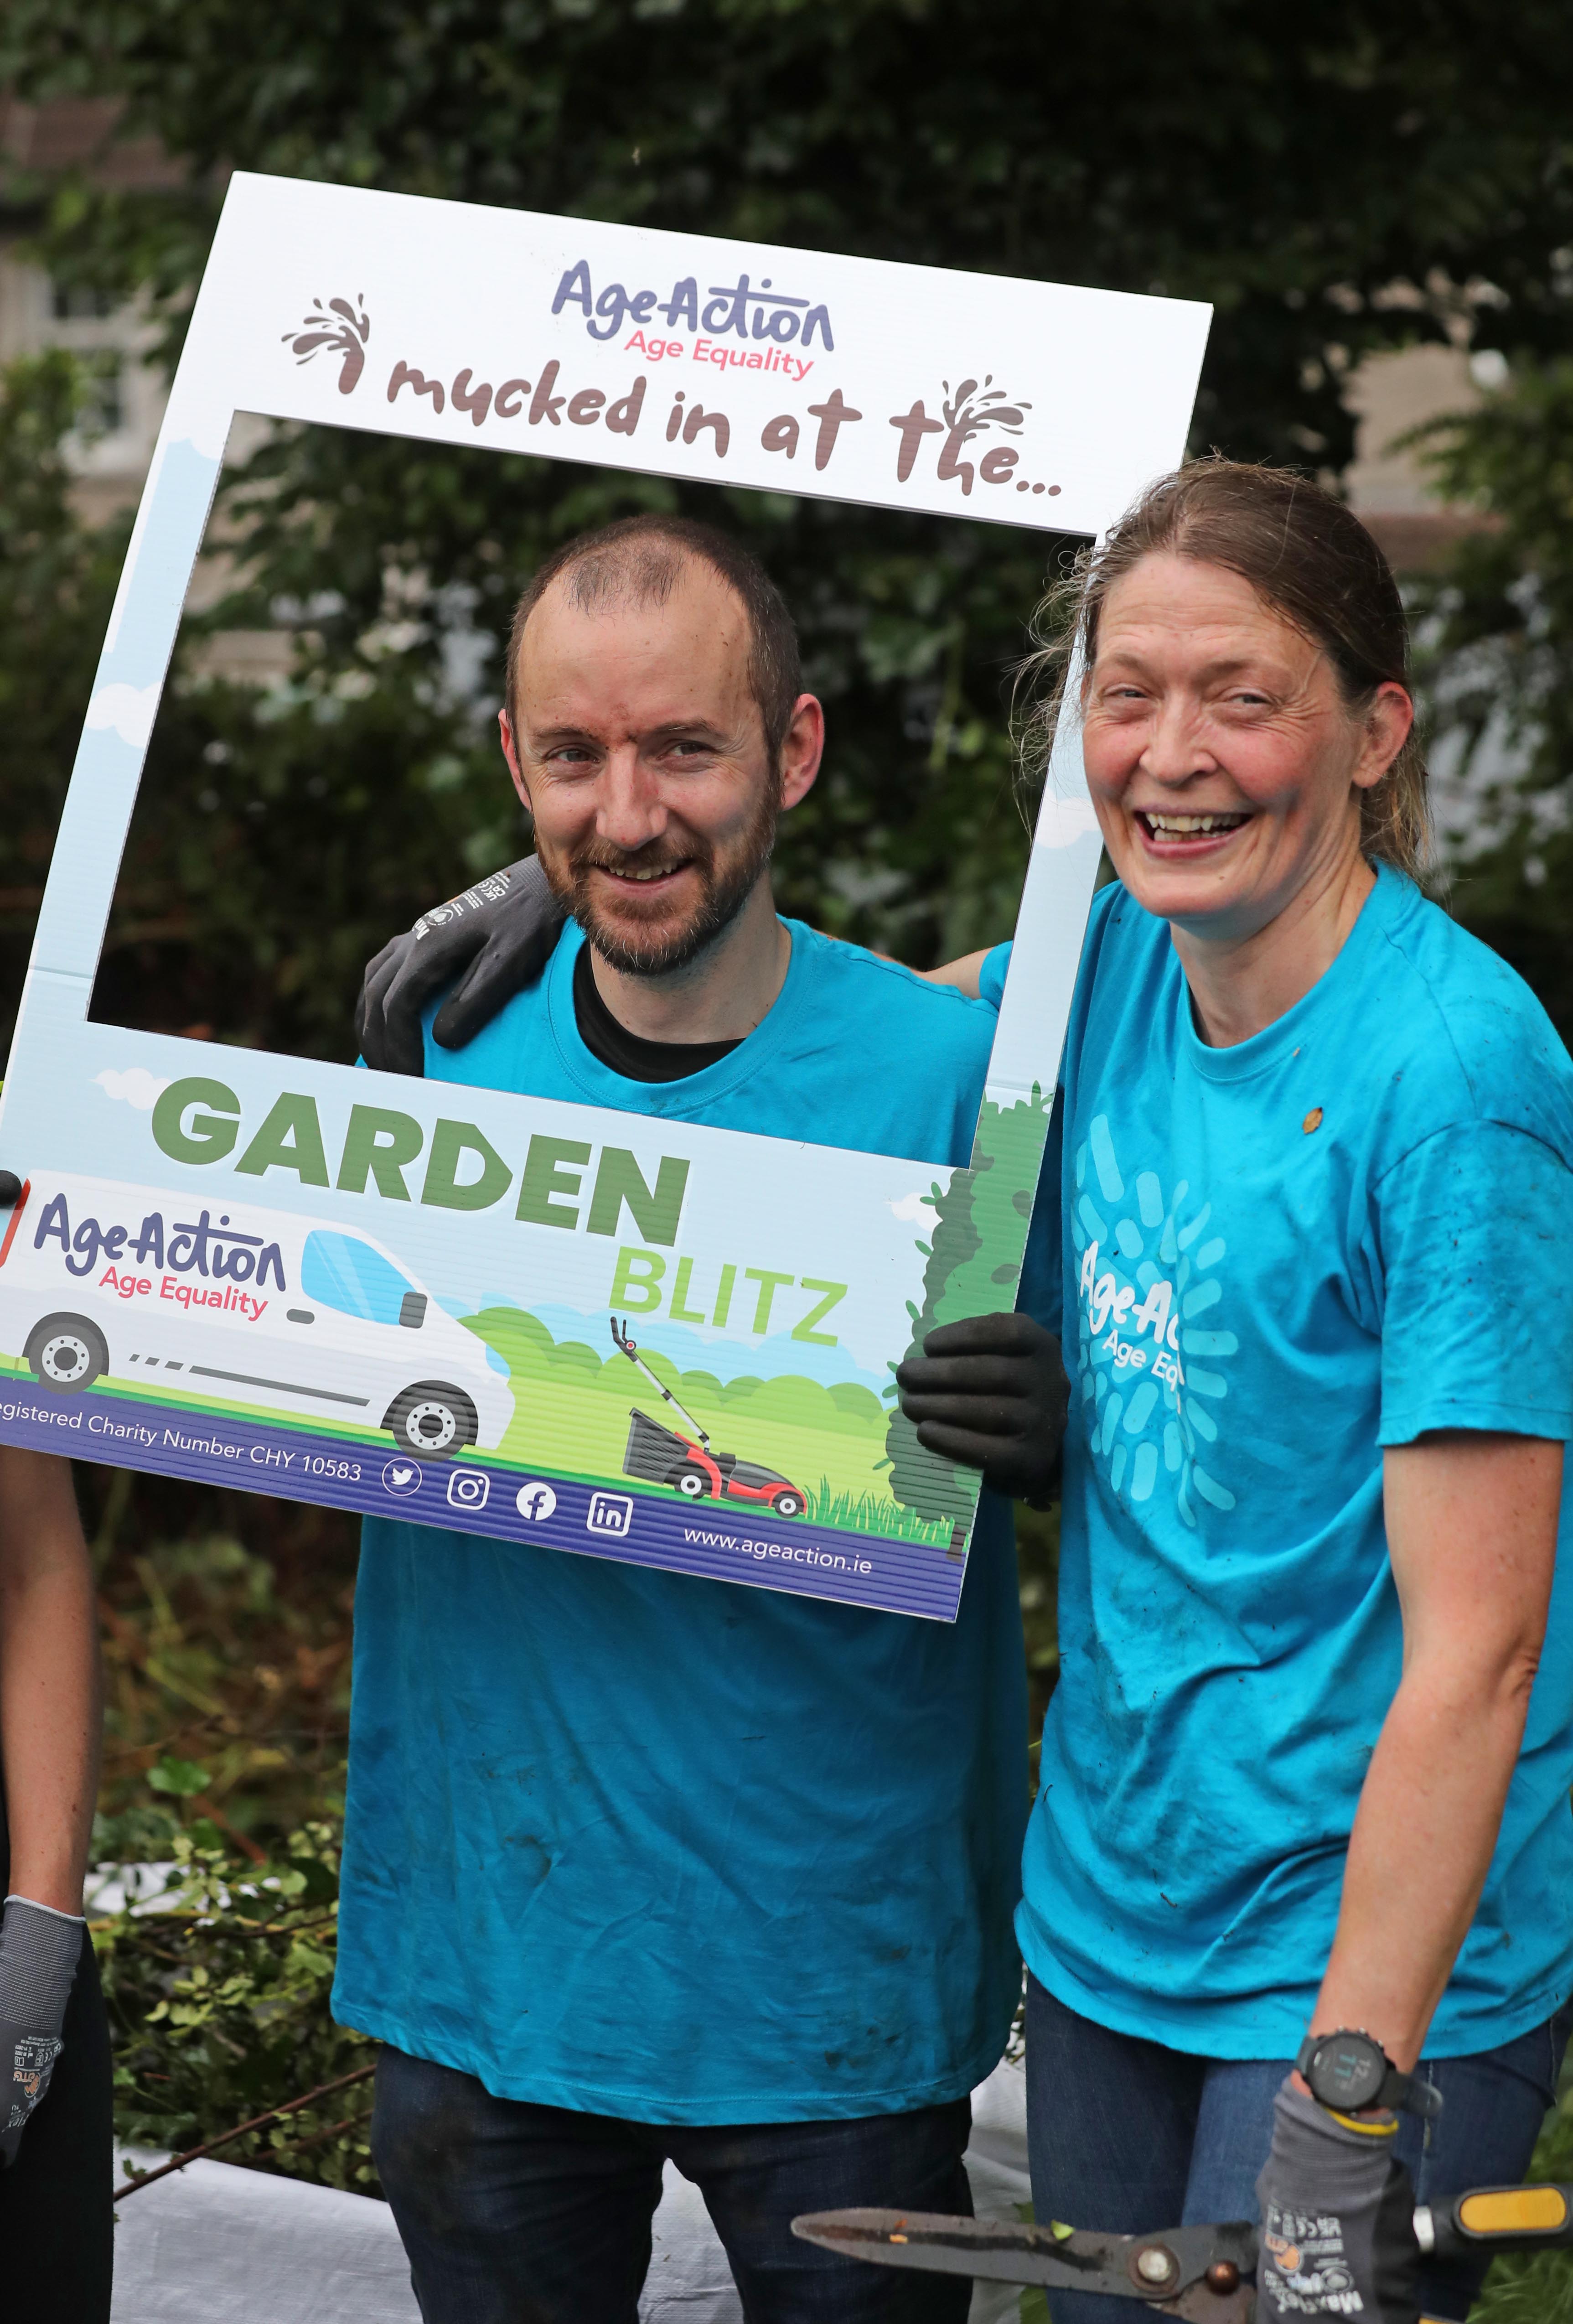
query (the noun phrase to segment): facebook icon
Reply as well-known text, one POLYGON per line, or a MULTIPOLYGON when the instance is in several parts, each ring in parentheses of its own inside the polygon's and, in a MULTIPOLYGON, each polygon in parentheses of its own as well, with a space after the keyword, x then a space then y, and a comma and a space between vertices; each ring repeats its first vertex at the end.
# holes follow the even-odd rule
POLYGON ((516 1495, 516 1505, 520 1514, 526 1521, 533 1523, 544 1522, 553 1515, 557 1507, 557 1496, 553 1488, 545 1482, 532 1480, 522 1486, 516 1495))

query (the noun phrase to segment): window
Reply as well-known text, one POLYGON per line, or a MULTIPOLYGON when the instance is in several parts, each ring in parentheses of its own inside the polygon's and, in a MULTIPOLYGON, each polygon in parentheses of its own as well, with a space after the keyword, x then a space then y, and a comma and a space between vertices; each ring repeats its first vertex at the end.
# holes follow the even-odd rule
POLYGON ((81 284, 69 284, 54 281, 51 286, 52 313, 56 320, 106 319, 115 313, 120 302, 113 293, 98 287, 81 284))
POLYGON ((383 1324, 398 1325, 403 1321, 408 1300, 423 1298, 394 1266, 369 1244, 345 1234, 316 1231, 308 1237, 303 1252, 300 1288, 306 1297, 345 1313, 383 1324))
POLYGON ((89 376, 83 416, 83 431, 91 438, 116 434, 125 424, 122 365, 106 355, 96 358, 89 376))

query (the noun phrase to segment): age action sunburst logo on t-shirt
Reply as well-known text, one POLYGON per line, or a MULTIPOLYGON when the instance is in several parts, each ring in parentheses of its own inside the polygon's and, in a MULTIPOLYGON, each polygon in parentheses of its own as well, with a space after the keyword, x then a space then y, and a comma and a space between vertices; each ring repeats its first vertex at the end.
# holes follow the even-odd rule
POLYGON ((1112 1491, 1136 1507, 1149 1500, 1162 1481, 1172 1488, 1181 1519, 1194 1527, 1198 1498, 1224 1514, 1236 1508, 1236 1496, 1207 1466, 1220 1435, 1216 1409, 1228 1396, 1228 1379, 1215 1366, 1237 1352, 1238 1339, 1213 1316, 1224 1290, 1216 1270, 1227 1253, 1226 1240, 1213 1227, 1211 1205, 1180 1179, 1167 1195, 1158 1174, 1142 1170, 1128 1185, 1118 1161, 1107 1115, 1099 1115, 1076 1156, 1072 1233, 1079 1260, 1080 1372, 1091 1452, 1105 1465, 1112 1491))

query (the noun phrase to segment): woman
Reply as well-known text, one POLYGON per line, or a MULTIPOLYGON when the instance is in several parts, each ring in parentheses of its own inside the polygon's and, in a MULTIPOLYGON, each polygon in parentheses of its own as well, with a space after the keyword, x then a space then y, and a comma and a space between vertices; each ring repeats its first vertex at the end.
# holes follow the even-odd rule
MULTIPOLYGON (((1573 1620, 1560 1590, 1540 1679, 1573 1397, 1573 1067, 1526 988, 1417 890, 1426 811, 1400 596, 1379 550, 1340 503, 1290 475, 1212 460, 1154 486, 1104 545, 1079 590, 1085 768, 1117 879, 1093 906, 1035 1237, 1044 1242, 1074 1393, 1063 1469, 1060 1685, 1049 1715, 1017 1926, 1029 1969, 1028 2070, 1037 2215, 1135 2232, 1264 2213, 1261 2314, 1385 2319, 1465 2315, 1477 2272, 1416 2265, 1411 2203, 1522 2175, 1559 2070, 1573 1978, 1573 1620)), ((557 929, 527 875, 374 963, 363 1003, 367 1054, 397 1065, 424 1000, 473 960, 438 1020, 451 1047, 466 1038, 557 929)), ((900 1372, 904 1405, 935 1449, 966 1460, 1027 1410, 1033 1325, 1021 1316, 949 1326, 900 1372)), ((1145 2304, 1058 2296, 1055 2324, 1135 2324, 1145 2304)), ((1006 950, 950 972, 998 999, 1006 950)))
MULTIPOLYGON (((1017 1926, 1027 1964, 1029 2106, 1037 2214, 1121 2231, 1254 2216, 1258 2190, 1266 2230, 1259 2314, 1413 2316, 1416 2292, 1404 2164, 1421 2202, 1522 2176, 1560 2064, 1573 1974, 1573 1641, 1564 1580, 1537 1680, 1554 1576, 1565 1439, 1573 1428, 1573 1066, 1528 990, 1414 886, 1426 822, 1400 597, 1379 550, 1343 505, 1291 475, 1212 460, 1153 487, 1101 549, 1080 586, 1084 766, 1117 881, 1095 899, 1065 1057, 1053 1194, 1037 1213, 1055 1260, 1072 1404, 1063 1468, 1060 1684, 1047 1720, 1017 1926), (1304 2038, 1359 2033, 1313 2063, 1304 2038)), ((1431 2313, 1463 2318, 1480 2272, 1431 2266, 1418 2283, 1431 2313)), ((1054 2301, 1055 2324, 1111 2324, 1146 2307, 1081 2295, 1054 2301)), ((927 1361, 904 1370, 908 1411, 953 1420, 927 1361)))
POLYGON ((96 1611, 91 1572, 67 1462, 14 1447, 0 1448, 0 1871, 5 1904, 0 1923, 0 2255, 18 2313, 35 2324, 107 2324, 112 2261, 111 2070, 107 2024, 81 1903, 96 1795, 101 1721, 96 1611))

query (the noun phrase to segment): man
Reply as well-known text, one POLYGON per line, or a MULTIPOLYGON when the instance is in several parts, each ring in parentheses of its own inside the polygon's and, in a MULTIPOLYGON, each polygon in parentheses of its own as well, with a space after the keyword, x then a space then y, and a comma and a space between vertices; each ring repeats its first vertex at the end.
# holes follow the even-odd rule
MULTIPOLYGON (((1008 1511, 985 1492, 958 1622, 950 1627, 373 1518, 363 1530, 336 2013, 383 2042, 373 2144, 428 2324, 633 2324, 666 2158, 699 2184, 756 2324, 965 2317, 964 2281, 897 2279, 793 2240, 795 2212, 855 2202, 966 2210, 967 2093, 998 2059, 1020 1989, 1011 1923, 1026 1799, 1022 1649, 1008 1511)), ((455 1056, 424 1034, 418 1068, 450 1079, 943 1163, 968 1159, 994 1020, 982 1006, 775 915, 768 870, 776 824, 813 786, 824 742, 822 707, 801 688, 791 620, 762 570, 726 537, 680 520, 639 517, 570 544, 538 573, 514 617, 501 734, 516 789, 534 820, 541 875, 571 914, 543 968, 455 1056)), ((1015 1347, 946 1443, 1005 1491, 1041 1491, 1050 1475, 1064 1407, 1057 1344, 1024 1317, 1015 1347)))

